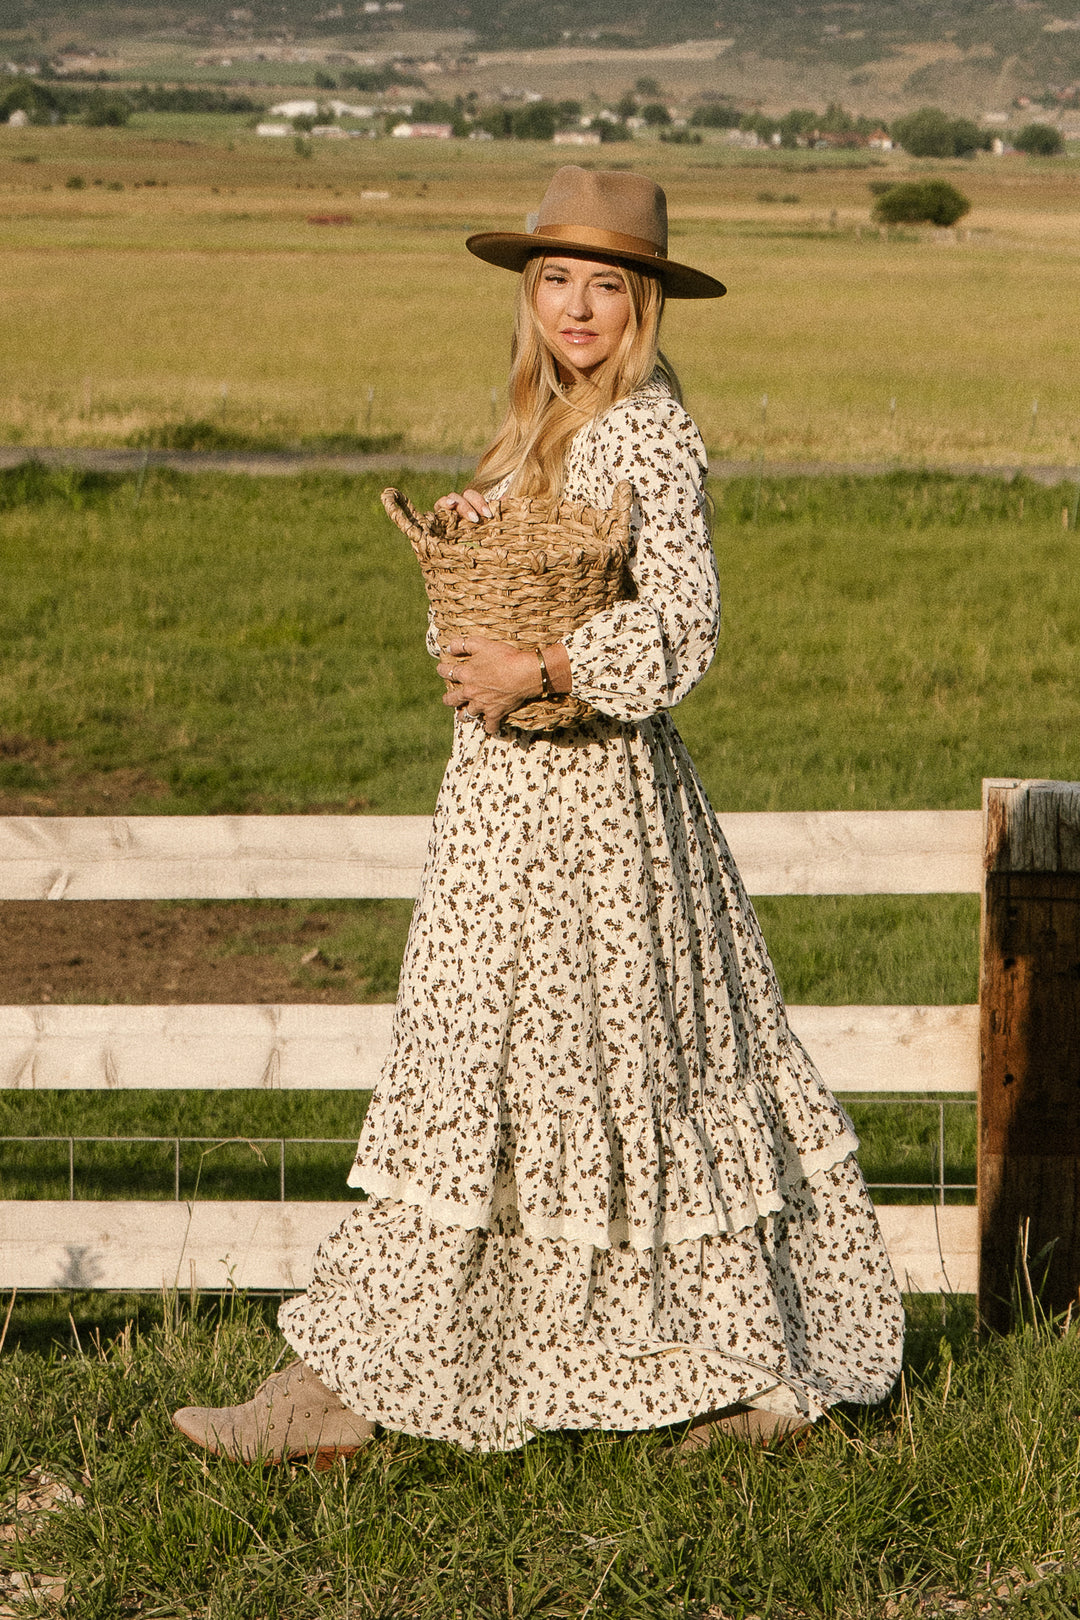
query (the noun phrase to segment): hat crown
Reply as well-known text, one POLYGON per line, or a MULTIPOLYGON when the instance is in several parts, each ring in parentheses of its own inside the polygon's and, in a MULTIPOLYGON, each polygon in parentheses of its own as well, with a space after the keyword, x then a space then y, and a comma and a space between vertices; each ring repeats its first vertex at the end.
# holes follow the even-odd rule
POLYGON ((666 196, 662 188, 646 176, 631 172, 612 170, 589 170, 568 164, 555 173, 540 205, 535 234, 542 235, 556 227, 575 227, 608 232, 623 238, 635 238, 650 245, 658 257, 666 257, 668 233, 666 196))

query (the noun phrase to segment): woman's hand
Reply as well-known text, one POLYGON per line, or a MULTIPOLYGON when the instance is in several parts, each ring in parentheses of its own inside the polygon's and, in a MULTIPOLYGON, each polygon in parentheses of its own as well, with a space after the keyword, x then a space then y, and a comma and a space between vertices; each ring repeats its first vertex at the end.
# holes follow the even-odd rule
POLYGON ((492 516, 491 510, 483 494, 475 489, 470 488, 461 493, 451 492, 437 500, 434 505, 434 511, 448 514, 454 512, 473 524, 492 516))
MULTIPOLYGON (((438 674, 449 683, 443 702, 483 722, 488 735, 497 734, 505 717, 527 701, 542 695, 543 685, 536 650, 517 647, 477 637, 459 637, 455 635, 448 638, 442 659, 437 666, 438 674)), ((569 691, 571 682, 568 659, 561 645, 544 651, 553 691, 569 691)))

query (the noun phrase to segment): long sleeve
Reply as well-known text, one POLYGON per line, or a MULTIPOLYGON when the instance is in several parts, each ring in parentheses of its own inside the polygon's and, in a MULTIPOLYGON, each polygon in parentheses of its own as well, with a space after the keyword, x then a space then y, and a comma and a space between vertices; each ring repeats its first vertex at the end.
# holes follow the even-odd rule
POLYGON ((568 459, 567 494, 603 506, 610 505, 615 482, 629 478, 634 490, 631 569, 638 597, 594 616, 565 638, 576 695, 616 719, 636 721, 682 700, 704 676, 715 652, 720 620, 720 592, 708 526, 704 481, 707 469, 704 447, 694 422, 663 385, 655 382, 620 403, 576 437, 568 459))

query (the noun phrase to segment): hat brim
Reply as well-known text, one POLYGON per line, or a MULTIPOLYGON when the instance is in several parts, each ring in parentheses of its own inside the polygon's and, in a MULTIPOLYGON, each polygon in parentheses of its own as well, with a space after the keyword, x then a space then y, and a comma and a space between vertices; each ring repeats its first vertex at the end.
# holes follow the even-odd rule
POLYGON ((548 237, 540 233, 486 232, 469 236, 465 244, 468 250, 483 261, 502 268, 520 272, 531 258, 544 253, 563 254, 605 262, 624 263, 642 268, 660 279, 666 296, 670 298, 702 299, 724 296, 727 290, 724 284, 705 273, 666 258, 625 251, 609 253, 583 243, 579 247, 563 238, 548 237))

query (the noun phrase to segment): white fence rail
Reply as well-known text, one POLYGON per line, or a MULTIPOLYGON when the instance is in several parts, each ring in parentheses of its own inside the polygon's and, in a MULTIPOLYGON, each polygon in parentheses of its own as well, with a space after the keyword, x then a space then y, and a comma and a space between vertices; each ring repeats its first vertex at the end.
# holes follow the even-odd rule
MULTIPOLYGON (((410 898, 416 895, 431 820, 425 817, 254 816, 250 817, 0 818, 0 899, 410 898)), ((0 1089, 371 1089, 389 1041, 392 1008, 384 1006, 46 1006, 0 1007, 0 1089)), ((146 1288, 167 1284, 282 1288, 303 1287, 313 1248, 351 1206, 327 1203, 88 1201, 0 1201, 0 1286, 146 1288)), ((978 893, 982 887, 983 817, 980 811, 738 813, 721 820, 748 890, 755 895, 978 893)), ((978 1067, 977 1007, 806 1007, 791 1007, 792 1025, 836 1091, 974 1093, 978 1067)), ((897 1273, 913 1290, 975 1290, 976 1210, 966 1207, 884 1205, 878 1210, 897 1273)))

